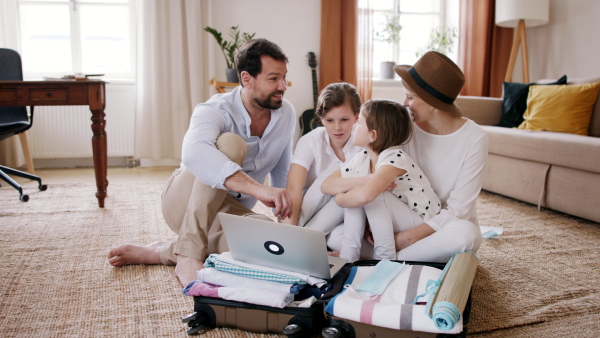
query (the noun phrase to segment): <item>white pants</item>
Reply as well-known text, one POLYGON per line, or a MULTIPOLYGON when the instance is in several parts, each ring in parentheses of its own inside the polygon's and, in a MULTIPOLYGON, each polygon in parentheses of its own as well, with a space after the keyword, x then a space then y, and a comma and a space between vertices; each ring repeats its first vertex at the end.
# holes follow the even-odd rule
MULTIPOLYGON (((470 251, 477 252, 482 241, 479 227, 473 223, 467 220, 456 220, 444 225, 442 229, 402 250, 397 252, 396 259, 404 261, 435 262, 446 263, 455 252, 470 251)), ((414 228, 423 223, 422 218, 413 211, 403 202, 390 194, 391 198, 385 196, 385 201, 388 207, 388 211, 391 215, 393 221, 394 233, 402 232, 414 228)), ((333 250, 341 250, 345 227, 344 224, 340 224, 333 229, 328 238, 327 245, 333 250)), ((374 259, 373 246, 369 244, 366 240, 363 240, 361 247, 360 256, 363 259, 374 259)))
POLYGON ((396 254, 394 236, 394 220, 391 212, 386 203, 386 199, 398 199, 390 193, 386 191, 378 196, 371 202, 363 207, 351 208, 346 208, 344 215, 344 231, 342 243, 340 251, 340 257, 352 262, 360 259, 360 253, 366 225, 368 219, 374 242, 374 253, 373 258, 378 260, 389 259, 396 259, 396 254))
POLYGON ((323 194, 320 189, 322 183, 331 173, 323 173, 317 178, 304 194, 298 221, 298 225, 323 231, 325 234, 329 234, 337 225, 344 221, 344 209, 339 207, 336 203, 334 198, 330 195, 323 194))

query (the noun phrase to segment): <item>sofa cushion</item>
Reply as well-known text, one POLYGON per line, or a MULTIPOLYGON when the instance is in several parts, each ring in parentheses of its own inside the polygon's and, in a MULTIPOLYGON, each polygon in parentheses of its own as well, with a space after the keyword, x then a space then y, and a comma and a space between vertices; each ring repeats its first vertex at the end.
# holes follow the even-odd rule
POLYGON ((527 109, 524 114, 524 121, 518 129, 539 130, 563 132, 582 135, 587 135, 590 123, 590 118, 600 90, 600 82, 575 85, 562 86, 558 85, 534 85, 530 87, 527 103, 527 109))
POLYGON ((489 153, 520 159, 550 164, 597 173, 600 173, 600 138, 578 135, 557 132, 524 130, 513 128, 506 128, 494 126, 481 126, 487 133, 489 140, 488 147, 489 153))
MULTIPOLYGON (((523 121, 523 115, 527 107, 527 100, 530 86, 539 83, 529 83, 503 82, 503 92, 502 113, 502 117, 498 125, 498 126, 511 128, 519 126, 523 121)), ((542 83, 550 85, 567 84, 567 76, 565 75, 561 77, 561 78, 554 82, 548 82, 542 83)))

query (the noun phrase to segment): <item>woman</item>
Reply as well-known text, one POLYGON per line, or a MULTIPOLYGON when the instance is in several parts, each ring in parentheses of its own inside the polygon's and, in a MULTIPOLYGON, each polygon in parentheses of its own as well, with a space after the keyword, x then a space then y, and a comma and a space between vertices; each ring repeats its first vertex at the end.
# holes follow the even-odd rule
MULTIPOLYGON (((414 213, 405 203, 391 199, 385 202, 394 204, 390 209, 394 211, 395 240, 398 260, 446 262, 454 253, 467 250, 477 251, 481 242, 481 235, 478 224, 476 209, 476 200, 482 187, 483 170, 487 156, 487 135, 476 123, 463 117, 460 109, 454 102, 464 84, 464 75, 457 65, 444 55, 436 52, 428 52, 417 61, 414 66, 400 65, 395 67, 396 73, 401 77, 406 93, 404 104, 409 109, 413 122, 413 134, 411 139, 404 147, 405 152, 421 167, 442 202, 442 210, 424 223, 418 218, 413 217, 414 213)), ((339 250, 343 227, 336 227, 329 237, 328 246, 335 250, 339 250)))
POLYGON ((351 158, 363 148, 352 145, 351 136, 353 126, 357 119, 361 104, 361 99, 355 87, 350 84, 341 82, 331 84, 324 88, 320 93, 315 114, 323 125, 300 138, 296 146, 290 167, 286 188, 292 199, 293 205, 292 216, 281 221, 289 224, 313 227, 328 233, 343 220, 343 210, 336 205, 332 200, 330 204, 331 197, 321 193, 320 188, 321 182, 332 172, 339 169, 342 163, 351 158), (317 212, 321 216, 312 220, 317 212))

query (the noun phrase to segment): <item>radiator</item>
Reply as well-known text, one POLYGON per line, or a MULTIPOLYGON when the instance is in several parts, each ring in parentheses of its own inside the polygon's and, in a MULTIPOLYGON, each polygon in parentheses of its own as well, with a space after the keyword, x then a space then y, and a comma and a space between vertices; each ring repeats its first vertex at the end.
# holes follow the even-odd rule
MULTIPOLYGON (((34 109, 34 122, 32 127, 28 132, 32 157, 36 159, 85 158, 92 158, 92 146, 91 113, 88 106, 39 106, 34 109)), ((105 112, 107 140, 107 153, 109 157, 124 157, 133 156, 134 150, 134 131, 136 92, 135 84, 108 84, 106 86, 106 105, 105 112)))

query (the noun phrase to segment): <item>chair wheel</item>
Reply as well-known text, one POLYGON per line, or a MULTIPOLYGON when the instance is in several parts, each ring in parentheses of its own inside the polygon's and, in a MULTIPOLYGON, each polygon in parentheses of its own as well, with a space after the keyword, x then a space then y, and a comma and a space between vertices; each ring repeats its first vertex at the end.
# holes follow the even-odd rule
POLYGON ((45 184, 40 184, 42 185, 38 185, 40 186, 38 187, 40 191, 44 191, 47 190, 47 185, 45 184))
POLYGON ((27 202, 29 200, 29 196, 26 194, 22 195, 20 195, 19 199, 24 202, 27 202))

